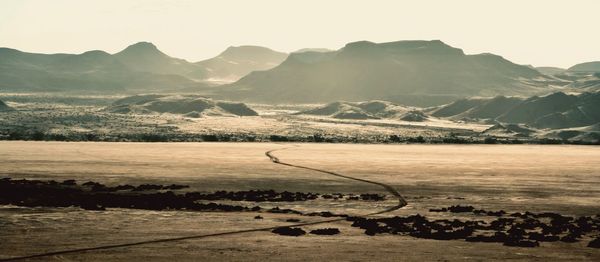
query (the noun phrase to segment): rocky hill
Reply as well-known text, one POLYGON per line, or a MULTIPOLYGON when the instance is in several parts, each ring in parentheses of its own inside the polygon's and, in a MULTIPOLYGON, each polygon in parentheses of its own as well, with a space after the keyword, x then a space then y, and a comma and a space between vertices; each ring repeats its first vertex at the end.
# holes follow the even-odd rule
POLYGON ((408 121, 425 121, 428 117, 426 114, 413 108, 411 108, 384 101, 368 101, 366 102, 334 102, 324 106, 300 112, 296 114, 303 115, 307 115, 326 116, 341 119, 394 119, 408 121))
POLYGON ((557 92, 546 96, 535 96, 525 99, 513 97, 505 97, 501 96, 488 99, 479 98, 473 99, 462 99, 441 107, 432 112, 432 116, 443 117, 449 117, 455 119, 469 119, 473 120, 484 119, 492 120, 504 123, 511 123, 526 124, 533 127, 556 129, 586 126, 595 124, 600 122, 600 93, 585 93, 578 95, 569 95, 561 92, 557 92))
POLYGON ((116 101, 104 110, 111 113, 128 114, 159 114, 166 113, 182 115, 195 118, 206 116, 255 116, 259 114, 244 104, 224 101, 216 101, 205 97, 190 95, 153 95, 140 95, 128 97, 116 101))

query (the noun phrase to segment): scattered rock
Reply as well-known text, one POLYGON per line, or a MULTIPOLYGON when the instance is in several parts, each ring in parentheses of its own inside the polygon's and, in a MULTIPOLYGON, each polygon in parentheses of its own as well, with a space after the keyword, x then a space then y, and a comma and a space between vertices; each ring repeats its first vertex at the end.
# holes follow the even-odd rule
POLYGON ((273 233, 286 236, 299 236, 304 235, 307 233, 305 231, 300 228, 282 227, 280 227, 273 230, 272 229, 272 233, 273 233))
POLYGON ((587 247, 598 248, 600 248, 600 237, 597 238, 593 240, 588 243, 587 247))
POLYGON ((310 234, 321 235, 333 235, 340 234, 340 230, 337 228, 324 228, 322 229, 318 229, 312 230, 311 229, 310 234))

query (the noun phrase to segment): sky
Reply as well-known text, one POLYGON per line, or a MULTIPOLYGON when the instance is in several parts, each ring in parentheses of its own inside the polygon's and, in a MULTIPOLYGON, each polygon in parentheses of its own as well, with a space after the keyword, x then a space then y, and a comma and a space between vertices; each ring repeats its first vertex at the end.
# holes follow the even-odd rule
POLYGON ((304 48, 320 48, 339 49, 349 42, 364 40, 375 42, 385 42, 403 40, 441 40, 470 54, 489 52, 500 55, 516 63, 543 66, 569 67, 577 63, 600 60, 600 33, 598 33, 600 1, 596 0, 452 0, 389 1, 379 0, 358 1, 350 0, 192 0, 51 0, 0 0, 0 47, 9 47, 29 52, 52 53, 80 53, 90 50, 103 50, 113 54, 138 41, 150 41, 168 55, 194 62, 213 57, 230 46, 259 45, 280 51, 289 52, 304 48))

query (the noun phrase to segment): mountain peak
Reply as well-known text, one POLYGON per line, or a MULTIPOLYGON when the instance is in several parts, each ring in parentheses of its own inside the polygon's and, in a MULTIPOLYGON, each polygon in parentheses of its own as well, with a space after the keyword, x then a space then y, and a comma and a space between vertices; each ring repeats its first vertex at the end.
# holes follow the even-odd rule
POLYGON ((149 42, 141 41, 142 42, 138 42, 129 46, 128 48, 136 48, 153 49, 157 49, 157 48, 153 43, 149 42))
POLYGON ((153 54, 151 53, 157 54, 164 55, 155 45, 149 42, 139 42, 129 46, 117 54, 140 54, 138 55, 147 54, 153 54))
POLYGON ((260 57, 271 56, 287 56, 287 54, 275 51, 266 47, 249 45, 244 45, 240 46, 230 46, 218 56, 223 57, 230 59, 255 59, 260 57))
POLYGON ((106 57, 110 56, 110 54, 104 51, 100 50, 90 50, 92 51, 87 51, 81 54, 82 56, 95 57, 106 57))

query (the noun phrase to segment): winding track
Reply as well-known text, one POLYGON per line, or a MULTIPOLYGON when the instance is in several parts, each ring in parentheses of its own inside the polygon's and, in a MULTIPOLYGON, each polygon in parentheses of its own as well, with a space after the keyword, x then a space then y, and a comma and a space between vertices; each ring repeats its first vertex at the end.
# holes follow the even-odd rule
MULTIPOLYGON (((173 242, 178 241, 232 235, 254 232, 267 231, 282 227, 283 226, 276 226, 272 227, 260 228, 226 232, 200 235, 196 235, 181 237, 150 240, 128 243, 93 247, 74 249, 52 252, 42 253, 33 255, 9 258, 5 259, 0 259, 0 261, 14 261, 52 256, 77 253, 92 251, 126 247, 157 243, 173 242)), ((292 164, 283 162, 272 153, 276 151, 289 149, 293 147, 285 147, 287 148, 273 149, 264 153, 273 163, 286 166, 309 170, 347 179, 361 182, 379 186, 383 188, 397 198, 398 202, 397 204, 381 211, 370 213, 364 216, 369 216, 386 213, 399 209, 407 205, 406 201, 396 189, 389 185, 382 183, 353 177, 325 170, 292 164)), ((346 220, 345 217, 325 220, 287 225, 287 227, 294 227, 321 224, 346 220)))
POLYGON ((376 185, 383 188, 397 198, 398 204, 390 207, 384 210, 373 213, 368 214, 367 216, 385 213, 393 211, 398 209, 407 205, 407 202, 396 189, 389 185, 382 183, 374 181, 344 175, 330 171, 314 168, 292 164, 283 162, 276 157, 272 153, 276 151, 288 149, 293 147, 285 147, 287 148, 275 149, 265 152, 265 155, 270 158, 273 163, 292 167, 314 171, 330 175, 347 179, 371 184, 376 185))

